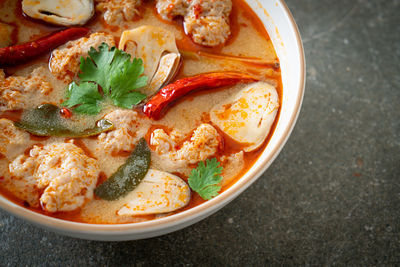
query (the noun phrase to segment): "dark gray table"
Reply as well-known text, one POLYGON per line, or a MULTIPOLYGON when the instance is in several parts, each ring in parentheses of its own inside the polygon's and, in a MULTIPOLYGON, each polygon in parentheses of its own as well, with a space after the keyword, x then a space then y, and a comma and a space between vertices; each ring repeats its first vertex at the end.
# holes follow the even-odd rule
POLYGON ((307 88, 302 111, 297 125, 291 137, 279 157, 259 180, 236 200, 216 214, 184 230, 164 236, 147 240, 116 243, 84 241, 61 236, 40 229, 0 211, 0 265, 132 265, 145 266, 158 264, 173 265, 212 265, 251 266, 301 264, 312 265, 400 265, 400 0, 301 0, 287 0, 288 4, 296 18, 303 36, 307 61, 307 88))

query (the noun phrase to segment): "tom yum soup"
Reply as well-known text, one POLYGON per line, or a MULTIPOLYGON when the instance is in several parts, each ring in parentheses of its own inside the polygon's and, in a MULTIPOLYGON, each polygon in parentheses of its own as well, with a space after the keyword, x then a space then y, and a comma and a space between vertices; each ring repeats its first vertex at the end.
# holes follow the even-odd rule
POLYGON ((0 183, 1 194, 10 200, 31 210, 54 217, 79 222, 108 224, 138 222, 170 215, 191 208, 217 196, 238 180, 255 162, 267 145, 279 115, 282 90, 279 62, 269 37, 262 23, 243 0, 162 0, 154 1, 126 0, 122 1, 56 0, 28 1, 0 0, 0 183))

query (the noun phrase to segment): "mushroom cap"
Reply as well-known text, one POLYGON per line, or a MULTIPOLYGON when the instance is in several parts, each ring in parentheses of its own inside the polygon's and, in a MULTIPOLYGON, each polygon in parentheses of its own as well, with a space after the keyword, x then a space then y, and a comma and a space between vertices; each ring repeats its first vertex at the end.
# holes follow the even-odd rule
POLYGON ((138 187, 129 194, 126 198, 127 202, 117 212, 118 215, 138 215, 155 214, 171 212, 186 206, 190 200, 190 191, 189 187, 182 179, 175 175, 158 170, 150 169, 138 187))
POLYGON ((149 83, 144 92, 149 96, 157 92, 161 87, 167 83, 173 78, 179 67, 180 59, 180 55, 176 43, 175 36, 172 32, 162 28, 148 25, 144 25, 135 29, 124 31, 121 36, 119 44, 119 49, 123 50, 135 57, 142 58, 144 65, 144 74, 149 77, 149 83))
POLYGON ((247 152, 257 149, 264 141, 268 135, 275 119, 279 106, 279 98, 275 87, 265 82, 257 82, 248 85, 237 94, 213 107, 210 113, 211 121, 215 125, 234 140, 245 145, 244 151, 247 152))
POLYGON ((83 25, 93 16, 94 12, 94 7, 93 0, 43 0, 39 1, 29 0, 22 0, 22 6, 23 12, 30 17, 35 19, 39 19, 52 24, 67 26, 78 25, 83 25))

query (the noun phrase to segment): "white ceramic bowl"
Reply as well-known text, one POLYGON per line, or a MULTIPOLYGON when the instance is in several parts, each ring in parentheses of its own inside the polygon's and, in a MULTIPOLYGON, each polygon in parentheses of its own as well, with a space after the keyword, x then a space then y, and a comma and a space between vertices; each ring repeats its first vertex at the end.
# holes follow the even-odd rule
POLYGON ((273 135, 267 147, 253 167, 235 184, 215 198, 191 209, 171 216, 146 222, 127 224, 101 225, 78 223, 57 219, 36 213, 19 206, 0 196, 0 207, 14 215, 33 223, 43 228, 74 237, 87 239, 112 241, 142 239, 161 235, 175 231, 200 221, 220 209, 234 199, 260 177, 277 156, 287 140, 296 122, 300 109, 303 97, 305 82, 305 64, 304 53, 300 35, 296 24, 286 5, 283 0, 247 0, 247 2, 260 18, 264 24, 273 42, 281 64, 283 87, 283 97, 280 117, 273 135))

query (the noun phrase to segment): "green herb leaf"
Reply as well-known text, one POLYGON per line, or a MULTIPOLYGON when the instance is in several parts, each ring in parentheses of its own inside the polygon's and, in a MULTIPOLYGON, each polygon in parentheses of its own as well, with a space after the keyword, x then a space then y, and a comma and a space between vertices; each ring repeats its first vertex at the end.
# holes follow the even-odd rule
POLYGON ((118 168, 118 170, 107 180, 103 183, 98 186, 95 190, 95 194, 99 197, 106 200, 115 200, 121 197, 126 195, 130 192, 137 187, 144 178, 148 171, 150 164, 151 157, 151 153, 147 143, 144 138, 141 138, 130 156, 124 164, 118 168))
POLYGON ((101 94, 99 93, 97 84, 86 82, 84 82, 79 85, 73 82, 68 86, 67 96, 67 100, 62 104, 65 106, 70 108, 74 108, 74 111, 78 113, 93 114, 98 114, 101 109, 100 105, 103 98, 101 94))
POLYGON ((132 107, 138 104, 144 99, 146 98, 146 95, 143 94, 139 92, 130 92, 132 93, 127 93, 123 95, 121 95, 117 98, 113 98, 113 101, 114 105, 124 108, 129 109, 134 108, 132 107))
POLYGON ((113 100, 114 105, 125 108, 131 108, 135 105, 139 104, 147 96, 135 90, 147 85, 147 77, 143 75, 144 69, 142 60, 134 58, 131 63, 131 56, 125 52, 114 47, 110 48, 105 42, 97 50, 92 47, 88 53, 88 58, 81 58, 81 63, 80 67, 81 71, 79 75, 81 82, 79 85, 74 82, 70 84, 67 93, 67 99, 64 103, 65 106, 73 108, 76 113, 97 114, 101 111, 101 103, 106 96, 113 100), (103 95, 99 92, 98 85, 102 89, 103 95))
POLYGON ((223 168, 217 160, 218 159, 214 158, 210 160, 207 159, 206 162, 200 162, 196 168, 192 170, 188 180, 189 185, 191 189, 199 194, 203 199, 208 200, 218 195, 221 188, 218 184, 222 181, 222 176, 221 176, 223 168))
POLYGON ((122 65, 120 69, 115 71, 110 79, 110 83, 112 88, 111 97, 118 97, 119 94, 123 94, 142 87, 147 84, 147 76, 139 77, 144 71, 143 61, 135 57, 132 62, 127 61, 122 65))
POLYGON ((72 123, 61 116, 59 107, 51 104, 45 104, 30 110, 25 111, 19 121, 14 123, 15 126, 37 136, 48 136, 67 137, 80 138, 98 135, 101 133, 109 131, 113 129, 113 124, 109 121, 105 119, 102 119, 96 123, 93 127, 82 130, 77 130, 80 126, 78 122, 72 123))
POLYGON ((144 71, 143 63, 141 59, 134 58, 132 64, 128 61, 124 63, 121 70, 115 72, 113 76, 110 80, 111 88, 110 98, 112 99, 115 105, 126 108, 131 108, 139 103, 146 98, 146 95, 136 91, 131 91, 142 87, 147 84, 147 76, 140 76, 144 71))
POLYGON ((108 91, 110 86, 109 85, 108 76, 110 73, 111 64, 114 58, 115 54, 115 48, 109 49, 108 44, 103 43, 98 47, 98 51, 92 47, 90 49, 88 53, 89 57, 85 58, 82 57, 80 66, 81 72, 79 76, 82 82, 95 82, 102 87, 104 92, 108 91))

